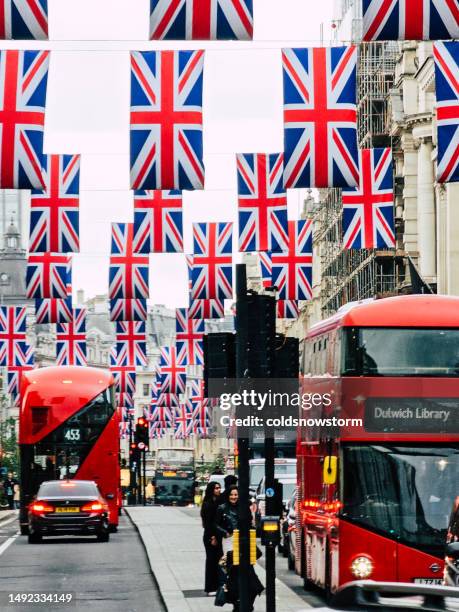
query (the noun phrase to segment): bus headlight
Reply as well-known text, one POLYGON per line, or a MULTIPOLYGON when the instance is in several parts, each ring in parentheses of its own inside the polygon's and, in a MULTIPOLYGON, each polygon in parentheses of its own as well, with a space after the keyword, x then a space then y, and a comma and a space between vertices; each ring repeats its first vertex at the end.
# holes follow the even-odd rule
POLYGON ((372 560, 366 556, 359 556, 353 560, 350 568, 352 573, 356 578, 361 579, 366 579, 372 574, 374 567, 372 560))

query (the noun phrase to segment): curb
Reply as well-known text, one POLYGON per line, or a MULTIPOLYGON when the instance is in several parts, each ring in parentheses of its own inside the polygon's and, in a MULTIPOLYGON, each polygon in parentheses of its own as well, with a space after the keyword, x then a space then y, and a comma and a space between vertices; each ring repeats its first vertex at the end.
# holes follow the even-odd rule
POLYGON ((143 547, 147 556, 152 576, 157 586, 161 600, 165 608, 166 612, 186 612, 191 610, 179 586, 175 581, 170 573, 165 571, 160 558, 158 564, 154 562, 159 560, 154 555, 154 551, 150 551, 145 542, 142 528, 137 525, 130 515, 128 507, 123 507, 123 511, 139 535, 143 547))

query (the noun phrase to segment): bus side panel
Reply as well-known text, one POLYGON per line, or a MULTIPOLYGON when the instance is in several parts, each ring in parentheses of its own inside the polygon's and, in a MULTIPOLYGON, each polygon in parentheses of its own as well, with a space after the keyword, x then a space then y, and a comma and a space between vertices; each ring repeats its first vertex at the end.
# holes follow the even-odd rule
POLYGON ((413 582, 415 578, 441 579, 443 576, 444 560, 421 551, 412 549, 408 546, 402 544, 398 544, 398 579, 402 582, 413 582))
POLYGON ((339 527, 340 543, 339 574, 339 583, 340 585, 357 579, 351 572, 351 565, 354 559, 362 555, 368 556, 372 559, 374 566, 374 570, 372 574, 369 578, 377 581, 398 581, 397 570, 397 543, 389 539, 357 526, 341 519, 339 527))
POLYGON ((113 525, 118 525, 118 504, 120 481, 119 452, 119 430, 116 418, 112 418, 107 425, 74 477, 78 479, 89 480, 94 480, 98 485, 103 496, 107 498, 107 495, 113 495, 113 499, 108 499, 109 511, 109 523, 113 525))

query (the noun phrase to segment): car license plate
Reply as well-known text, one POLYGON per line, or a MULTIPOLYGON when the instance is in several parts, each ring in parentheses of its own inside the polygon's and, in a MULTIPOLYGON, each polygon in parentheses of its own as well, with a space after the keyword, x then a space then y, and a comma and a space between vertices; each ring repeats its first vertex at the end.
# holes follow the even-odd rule
POLYGON ((415 578, 413 583, 422 584, 441 585, 442 583, 442 578, 415 578))
POLYGON ((56 513, 77 513, 80 511, 79 507, 56 507, 55 510, 56 513))

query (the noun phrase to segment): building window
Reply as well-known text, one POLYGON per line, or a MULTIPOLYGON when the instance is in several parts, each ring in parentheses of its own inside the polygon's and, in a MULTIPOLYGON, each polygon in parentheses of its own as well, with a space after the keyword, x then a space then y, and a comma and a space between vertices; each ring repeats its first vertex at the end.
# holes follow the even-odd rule
POLYGON ((150 385, 148 384, 143 384, 143 396, 149 396, 150 392, 150 385))

